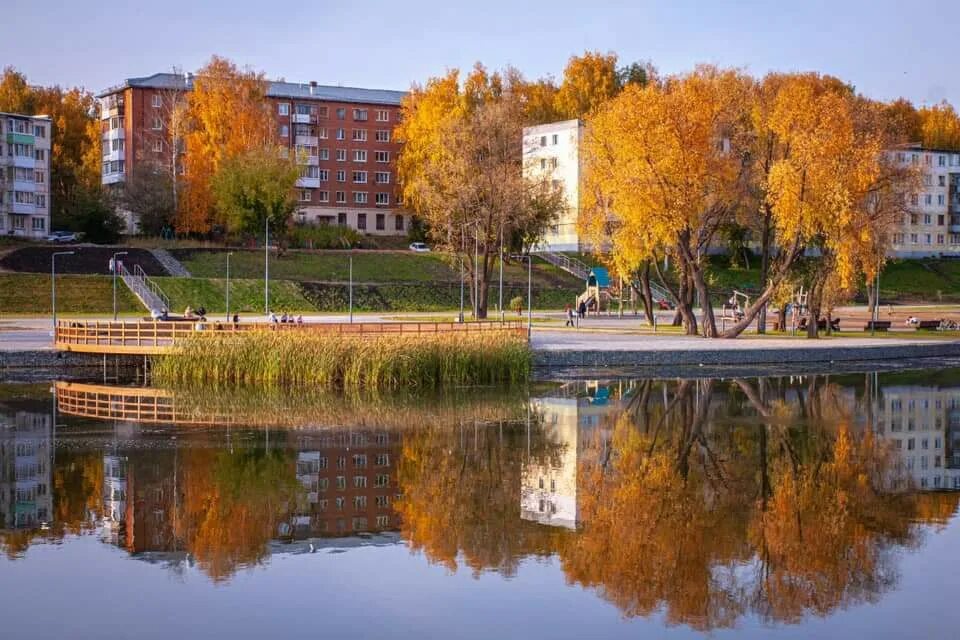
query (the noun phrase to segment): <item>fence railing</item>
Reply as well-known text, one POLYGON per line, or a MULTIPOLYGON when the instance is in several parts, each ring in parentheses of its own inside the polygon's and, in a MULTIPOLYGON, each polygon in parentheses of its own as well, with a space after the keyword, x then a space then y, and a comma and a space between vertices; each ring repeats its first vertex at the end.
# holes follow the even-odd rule
POLYGON ((169 299, 156 282, 152 281, 138 264, 133 266, 133 273, 121 264, 119 268, 122 281, 140 300, 148 310, 156 310, 169 309, 169 299))
POLYGON ((149 388, 128 388, 65 382, 55 382, 57 410, 62 413, 93 418, 158 423, 223 424, 234 422, 229 415, 219 415, 188 411, 178 408, 173 396, 169 391, 149 388))
POLYGON ((563 270, 583 280, 587 279, 590 269, 587 265, 579 260, 570 257, 564 254, 544 251, 537 253, 541 258, 563 270))
POLYGON ((174 346, 177 340, 198 335, 220 335, 226 333, 244 333, 252 331, 292 331, 360 337, 395 336, 410 336, 445 333, 505 332, 526 336, 528 330, 523 323, 510 321, 471 322, 467 323, 443 322, 336 323, 239 323, 199 321, 148 321, 126 322, 96 321, 58 321, 55 334, 55 345, 57 349, 107 353, 128 351, 134 353, 163 352, 174 346))

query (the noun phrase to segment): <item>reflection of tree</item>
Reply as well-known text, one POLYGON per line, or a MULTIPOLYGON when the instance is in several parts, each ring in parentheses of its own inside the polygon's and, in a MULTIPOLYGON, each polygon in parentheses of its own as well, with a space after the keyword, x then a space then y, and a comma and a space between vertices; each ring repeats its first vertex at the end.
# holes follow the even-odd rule
POLYGON ((735 381, 733 387, 752 409, 734 421, 714 412, 723 399, 713 398, 710 383, 680 382, 663 404, 642 411, 640 402, 616 424, 607 468, 601 462, 581 468, 584 526, 580 536, 560 552, 569 578, 595 588, 629 615, 646 615, 663 608, 668 621, 705 629, 730 625, 748 610, 770 620, 795 621, 806 612, 824 614, 843 605, 875 598, 893 584, 892 544, 912 544, 917 534, 910 524, 918 515, 914 498, 892 492, 899 482, 895 458, 868 433, 858 437, 850 430, 848 410, 838 389, 815 380, 800 388, 735 381))
POLYGON ((183 451, 183 476, 184 480, 182 512, 176 524, 177 534, 203 570, 214 580, 225 580, 238 568, 259 563, 267 555, 267 543, 277 535, 277 525, 289 512, 302 489, 296 481, 295 459, 289 451, 244 448, 235 452, 209 449, 187 449, 183 451))
POLYGON ((403 522, 402 532, 412 548, 424 552, 428 559, 454 570, 458 568, 458 557, 475 572, 490 568, 512 576, 524 555, 546 555, 556 548, 557 540, 563 533, 520 520, 521 480, 524 460, 529 456, 541 460, 552 454, 542 430, 535 421, 528 431, 523 423, 475 423, 460 426, 440 425, 419 429, 405 435, 398 475, 403 495, 395 507, 403 522))

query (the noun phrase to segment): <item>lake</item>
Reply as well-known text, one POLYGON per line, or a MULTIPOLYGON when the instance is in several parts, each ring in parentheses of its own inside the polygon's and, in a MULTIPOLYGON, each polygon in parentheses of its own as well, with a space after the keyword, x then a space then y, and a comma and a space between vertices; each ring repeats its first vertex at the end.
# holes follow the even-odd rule
POLYGON ((960 618, 954 595, 960 568, 960 368, 731 378, 631 378, 534 383, 523 391, 470 390, 430 396, 335 396, 306 393, 171 391, 116 383, 0 384, 0 613, 5 637, 54 638, 286 637, 421 638, 852 637, 952 637, 960 618))

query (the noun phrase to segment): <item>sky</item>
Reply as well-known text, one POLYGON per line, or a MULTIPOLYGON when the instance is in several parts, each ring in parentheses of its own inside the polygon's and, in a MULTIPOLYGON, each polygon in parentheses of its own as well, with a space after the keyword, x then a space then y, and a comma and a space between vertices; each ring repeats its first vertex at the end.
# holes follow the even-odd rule
POLYGON ((864 95, 883 100, 905 97, 920 105, 946 100, 960 106, 960 85, 955 67, 960 2, 935 0, 852 2, 791 1, 783 2, 660 1, 478 0, 467 2, 302 0, 291 2, 178 0, 117 2, 5 0, 0 27, 0 66, 14 65, 32 84, 82 86, 96 92, 134 77, 172 69, 197 70, 214 54, 288 81, 402 90, 450 68, 467 68, 480 60, 490 69, 513 65, 529 78, 551 75, 559 80, 568 57, 586 50, 615 51, 621 62, 650 61, 664 74, 681 73, 702 62, 738 67, 758 76, 771 70, 827 72, 853 84, 864 95))

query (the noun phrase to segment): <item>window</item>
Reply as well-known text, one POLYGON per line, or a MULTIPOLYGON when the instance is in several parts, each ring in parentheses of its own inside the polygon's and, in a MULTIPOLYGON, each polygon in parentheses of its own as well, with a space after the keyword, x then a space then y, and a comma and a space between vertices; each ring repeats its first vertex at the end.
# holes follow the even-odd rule
POLYGON ((944 244, 944 235, 942 234, 937 234, 937 244, 941 244, 940 245, 944 244))
POLYGON ((390 201, 389 194, 387 193, 376 193, 375 200, 375 204, 384 206, 389 205, 390 201))
POLYGON ((41 184, 45 183, 45 175, 44 171, 40 170, 34 170, 34 179, 36 183, 41 184))
POLYGON ((942 186, 940 187, 946 186, 946 176, 942 175, 938 176, 938 186, 942 186))
POLYGON ((354 192, 354 203, 359 204, 366 204, 368 201, 368 196, 367 192, 354 192))
POLYGON ((328 107, 326 106, 319 106, 318 109, 319 117, 323 118, 327 118, 328 116, 328 107))
POLYGON ((385 230, 385 214, 378 213, 375 220, 376 230, 385 230))
POLYGON ((918 242, 918 234, 914 233, 910 233, 910 240, 912 244, 917 244, 918 242))
POLYGON ((932 180, 932 176, 926 173, 923 177, 923 182, 925 186, 932 186, 933 182, 932 180))
POLYGON ((925 214, 923 218, 924 225, 925 224, 931 224, 932 218, 933 217, 929 214, 925 214))
POLYGON ((319 140, 320 139, 328 139, 328 132, 326 128, 322 127, 317 130, 319 140))
POLYGON ((288 137, 289 135, 289 129, 288 125, 280 125, 279 129, 279 133, 280 137, 288 137))
POLYGON ((162 139, 156 139, 155 141, 154 139, 153 150, 154 152, 161 153, 163 150, 163 143, 162 139))
POLYGON ((319 196, 318 198, 320 203, 328 203, 329 201, 329 192, 327 191, 319 191, 319 196))
POLYGON ((338 128, 336 134, 336 139, 339 140, 344 140, 345 138, 345 129, 343 128, 338 128))
POLYGON ((375 182, 378 184, 390 184, 390 172, 375 172, 375 182))
POLYGON ((383 495, 376 497, 376 506, 379 508, 387 508, 389 505, 389 496, 383 495))
POLYGON ((927 233, 929 234, 925 234, 925 244, 931 244, 931 238, 932 240, 931 234, 927 233))
POLYGON ((336 116, 338 120, 344 120, 345 118, 346 113, 346 109, 342 107, 336 109, 336 116))
POLYGON ((938 194, 937 197, 937 204, 942 207, 945 203, 945 198, 944 194, 938 194))
POLYGON ((368 121, 368 111, 365 109, 353 109, 353 121, 368 121))
POLYGON ((380 163, 384 163, 389 162, 389 151, 375 151, 375 158, 376 162, 380 163))
POLYGON ((155 130, 161 130, 162 128, 162 120, 158 117, 154 117, 153 120, 152 128, 155 130))
POLYGON ((345 182, 346 180, 346 174, 345 170, 337 170, 336 174, 336 178, 337 182, 345 182))
POLYGON ((336 194, 336 203, 341 204, 345 204, 346 202, 346 196, 344 191, 337 191, 336 194))
POLYGON ((358 184, 367 184, 367 171, 353 171, 352 175, 352 179, 353 183, 358 184))
POLYGON ((937 216, 937 224, 939 225, 943 225, 944 223, 944 215, 941 214, 937 216))
POLYGON ((337 221, 338 225, 345 226, 347 225, 347 214, 344 212, 339 212, 337 217, 337 221))
POLYGON ((353 154, 353 158, 354 162, 367 162, 367 150, 354 150, 353 154))
POLYGON ((35 202, 37 209, 41 209, 46 207, 46 194, 35 194, 35 202))
POLYGON ((375 140, 378 142, 390 142, 390 131, 386 130, 377 130, 375 134, 375 140))
POLYGON ((155 108, 160 108, 162 105, 162 99, 160 94, 153 94, 152 97, 152 106, 155 108))
POLYGON ((925 205, 932 205, 932 194, 925 194, 924 199, 925 205))
POLYGON ((367 129, 352 129, 352 140, 357 141, 367 141, 367 129))
POLYGON ((386 110, 376 110, 376 120, 379 122, 389 122, 389 112, 386 110))
POLYGON ((354 476, 353 480, 353 484, 354 488, 367 488, 367 476, 354 476))
POLYGON ((329 160, 329 149, 327 148, 322 148, 320 149, 319 150, 319 159, 322 160, 329 160))
POLYGON ((939 155, 938 158, 938 166, 942 166, 940 167, 946 166, 946 156, 944 155, 939 155))
POLYGON ((304 189, 299 190, 299 202, 311 202, 311 194, 310 190, 304 189))
POLYGON ((110 129, 119 129, 123 128, 123 118, 118 116, 114 116, 110 118, 110 129))
POLYGON ((329 170, 324 169, 320 169, 318 173, 319 180, 325 182, 329 180, 329 170))
MULTIPOLYGON (((43 162, 46 159, 45 150, 41 149, 35 149, 35 160, 43 162)), ((122 148, 123 139, 115 140, 115 142, 121 143, 121 150, 122 148)), ((2 146, 0 146, 0 149, 2 149, 2 146)))
POLYGON ((290 103, 278 103, 278 114, 281 116, 289 116, 290 108, 290 103))
POLYGON ((34 217, 36 218, 32 218, 32 230, 44 230, 45 226, 45 218, 40 218, 34 217))
POLYGON ((366 230, 366 214, 361 213, 357 215, 357 230, 366 230))
POLYGON ((552 143, 553 145, 557 145, 558 143, 558 134, 553 134, 552 137, 552 143))
POLYGON ((340 161, 341 162, 346 161, 346 156, 347 154, 346 149, 337 149, 336 152, 336 161, 340 161))
POLYGON ((318 179, 320 171, 317 166, 306 166, 300 166, 300 177, 318 179))
POLYGON ((545 136, 541 136, 540 141, 540 146, 543 147, 547 146, 547 136, 543 135, 545 136))
POLYGON ((911 198, 910 198, 912 206, 917 206, 918 204, 918 194, 911 194, 911 198))

